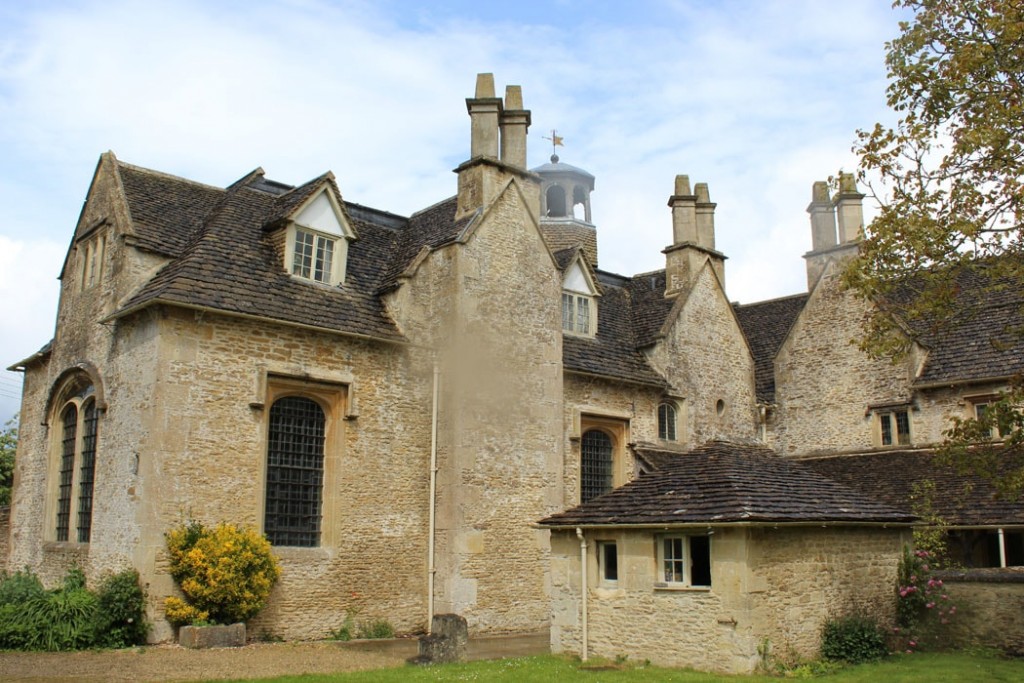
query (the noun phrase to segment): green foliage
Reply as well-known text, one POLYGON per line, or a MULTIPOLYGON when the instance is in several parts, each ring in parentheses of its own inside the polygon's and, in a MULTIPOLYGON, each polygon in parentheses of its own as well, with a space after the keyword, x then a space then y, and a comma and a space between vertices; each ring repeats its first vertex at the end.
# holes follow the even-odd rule
POLYGON ((11 501, 15 457, 18 438, 18 415, 7 422, 4 428, 0 432, 0 505, 9 505, 11 501))
POLYGON ((84 573, 78 568, 71 568, 59 589, 45 591, 38 578, 28 569, 0 579, 0 649, 61 651, 97 647, 121 647, 144 642, 147 628, 144 618, 144 595, 138 584, 138 574, 132 569, 106 578, 97 594, 86 587, 84 573))
MULTIPOLYGON (((1018 0, 896 0, 894 6, 913 12, 913 19, 900 24, 900 35, 887 44, 888 104, 900 117, 893 127, 877 124, 870 131, 860 131, 854 150, 860 158, 860 176, 881 208, 844 277, 845 284, 876 306, 867 319, 861 347, 875 356, 897 358, 909 350, 911 341, 934 333, 952 331, 996 305, 1019 307, 1024 278, 1024 86, 1024 5, 1018 0)), ((972 447, 991 441, 991 427, 998 425, 1003 436, 1018 444, 1024 442, 1021 385, 1019 381, 983 420, 959 419, 948 433, 944 457, 962 470, 976 472, 996 483, 1004 496, 1024 493, 1024 468, 1000 468, 997 449, 972 447)), ((1012 323, 1006 330, 1000 324, 983 343, 1006 346, 1024 331, 1012 323)))
POLYGON ((186 600, 171 596, 165 603, 167 619, 174 625, 196 624, 200 623, 227 624, 246 621, 263 608, 280 573, 278 564, 265 537, 254 530, 224 523, 208 528, 195 520, 169 531, 166 535, 171 575, 178 583, 186 600))
POLYGON ((336 629, 329 631, 329 637, 334 640, 347 641, 354 639, 386 639, 394 637, 395 631, 391 623, 387 619, 365 620, 355 620, 359 610, 348 610, 342 624, 336 629))
POLYGON ((880 659, 887 655, 886 634, 876 621, 868 617, 856 616, 849 616, 843 618, 830 620, 825 623, 822 633, 821 654, 825 660, 857 664, 880 659))
POLYGON ((934 481, 929 479, 916 482, 912 485, 910 499, 912 512, 920 518, 921 524, 915 527, 913 533, 914 547, 928 552, 932 559, 932 568, 942 568, 948 566, 948 524, 936 511, 934 505, 934 499, 937 494, 934 481))
POLYGON ((146 595, 140 585, 137 571, 130 569, 108 576, 100 585, 97 592, 98 601, 96 617, 97 645, 102 647, 119 648, 145 644, 149 626, 145 618, 146 595))

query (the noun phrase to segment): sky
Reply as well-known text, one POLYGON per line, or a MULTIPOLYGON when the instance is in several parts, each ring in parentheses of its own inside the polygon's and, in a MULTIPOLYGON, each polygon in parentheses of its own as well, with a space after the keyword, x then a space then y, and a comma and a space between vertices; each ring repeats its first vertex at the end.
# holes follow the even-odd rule
MULTIPOLYGON (((746 303, 806 291, 804 255, 811 247, 807 209, 813 182, 857 166, 851 148, 858 130, 895 119, 885 104, 884 42, 897 36, 901 14, 886 0, 635 0, 473 1, 351 0, 149 0, 52 0, 42 3, 0 0, 0 368, 9 366, 39 350, 53 335, 61 265, 100 153, 111 149, 123 161, 223 187, 260 166, 271 179, 297 185, 331 169, 345 199, 406 216, 456 193, 456 176, 450 171, 469 157, 469 121, 465 105, 479 72, 493 72, 499 95, 509 83, 522 86, 525 107, 533 112, 528 139, 528 166, 548 162, 552 129, 565 140, 559 157, 597 177, 591 201, 602 269, 631 275, 664 267, 663 248, 672 242, 669 200, 677 173, 708 184, 715 210, 717 248, 726 254, 726 287, 730 299, 746 303)), ((0 425, 18 411, 21 374, 0 371, 0 425)))

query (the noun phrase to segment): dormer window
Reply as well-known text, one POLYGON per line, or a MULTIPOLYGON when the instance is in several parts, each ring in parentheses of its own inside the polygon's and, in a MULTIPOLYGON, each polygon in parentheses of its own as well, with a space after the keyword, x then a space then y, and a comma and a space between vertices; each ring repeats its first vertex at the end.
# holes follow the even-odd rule
POLYGON ((285 264, 290 274, 299 278, 330 285, 339 285, 344 282, 348 240, 355 236, 348 225, 340 206, 331 193, 326 188, 308 201, 290 219, 286 237, 285 264))
POLYGON ((594 336, 597 329, 597 323, 596 288, 589 274, 578 257, 567 268, 563 282, 562 305, 562 327, 564 332, 576 335, 589 336, 594 336))

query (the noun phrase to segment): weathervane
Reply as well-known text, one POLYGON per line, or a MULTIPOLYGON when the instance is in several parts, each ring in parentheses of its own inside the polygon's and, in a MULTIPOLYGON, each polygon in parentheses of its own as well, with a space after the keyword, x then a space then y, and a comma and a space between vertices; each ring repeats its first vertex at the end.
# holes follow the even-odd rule
POLYGON ((542 139, 549 140, 552 144, 552 149, 551 162, 556 163, 560 160, 556 152, 556 148, 559 146, 564 146, 563 139, 562 137, 557 135, 557 131, 553 128, 551 131, 551 137, 542 136, 542 139))

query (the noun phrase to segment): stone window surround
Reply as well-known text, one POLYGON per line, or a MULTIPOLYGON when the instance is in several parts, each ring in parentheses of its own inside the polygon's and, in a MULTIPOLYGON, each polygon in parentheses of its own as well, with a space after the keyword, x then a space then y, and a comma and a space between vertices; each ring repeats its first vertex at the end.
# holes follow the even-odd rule
POLYGON ((323 493, 321 504, 321 528, 319 545, 313 547, 275 546, 275 552, 283 557, 307 558, 327 557, 344 541, 337 533, 342 512, 342 502, 337 494, 344 448, 345 423, 356 419, 354 392, 354 382, 350 374, 339 372, 317 372, 315 376, 295 366, 262 366, 257 369, 255 380, 256 400, 250 402, 250 408, 264 412, 260 445, 261 463, 258 480, 255 484, 257 516, 262 526, 265 515, 266 472, 270 406, 278 399, 288 396, 301 396, 313 400, 324 410, 326 421, 324 452, 323 493))
POLYGON ((668 590, 706 592, 711 590, 712 585, 693 584, 691 574, 691 541, 695 538, 706 538, 708 546, 708 570, 709 577, 711 572, 711 562, 712 546, 711 532, 703 533, 674 533, 654 535, 655 551, 654 555, 656 564, 654 589, 659 591, 668 590), (684 573, 682 581, 656 580, 664 575, 664 566, 666 561, 665 542, 675 540, 681 541, 681 556, 677 558, 672 558, 682 563, 684 573))
POLYGON ((86 436, 86 415, 88 408, 92 407, 95 424, 92 448, 93 463, 91 484, 89 488, 90 518, 85 533, 91 536, 92 518, 95 492, 96 464, 99 448, 101 418, 105 414, 106 406, 102 399, 102 393, 93 379, 96 368, 83 363, 61 374, 50 393, 47 424, 48 458, 46 498, 44 505, 44 528, 43 537, 46 544, 55 547, 79 546, 84 548, 89 546, 89 540, 79 541, 82 491, 82 462, 86 436), (58 509, 60 496, 60 475, 64 434, 62 417, 69 406, 74 406, 76 413, 76 427, 69 487, 69 511, 66 540, 57 540, 58 509))
MULTIPOLYGON (((971 395, 963 397, 963 402, 966 407, 966 417, 973 419, 979 419, 987 408, 993 403, 999 400, 1000 397, 998 393, 987 393, 980 395, 971 395)), ((999 431, 998 426, 994 426, 990 433, 992 440, 1000 440, 1002 436, 999 431)))
POLYGON ((612 487, 616 488, 628 482, 632 471, 627 466, 627 446, 631 444, 630 431, 630 421, 633 415, 628 412, 589 407, 581 407, 574 411, 572 428, 570 432, 570 440, 575 446, 577 483, 575 500, 579 502, 579 479, 581 460, 581 452, 580 443, 583 433, 592 429, 599 429, 611 437, 613 446, 612 465, 612 487))
POLYGON ((658 439, 665 441, 678 441, 678 424, 679 406, 677 402, 673 400, 665 399, 658 404, 657 411, 658 439))
POLYGON ((76 241, 75 248, 79 258, 78 275, 79 279, 78 286, 79 291, 83 291, 92 287, 102 281, 107 247, 107 240, 105 232, 101 229, 110 222, 106 217, 102 217, 87 228, 76 241))
POLYGON ((888 449, 906 447, 914 444, 914 431, 911 413, 920 409, 912 402, 906 401, 868 405, 866 416, 872 417, 872 440, 876 447, 888 449), (901 414, 905 416, 907 429, 905 441, 901 442, 898 421, 901 414), (883 428, 883 420, 888 420, 890 428, 890 443, 886 443, 883 428))
POLYGON ((596 563, 599 585, 613 588, 618 586, 619 576, 618 547, 616 540, 598 540, 594 543, 597 562, 596 563))

